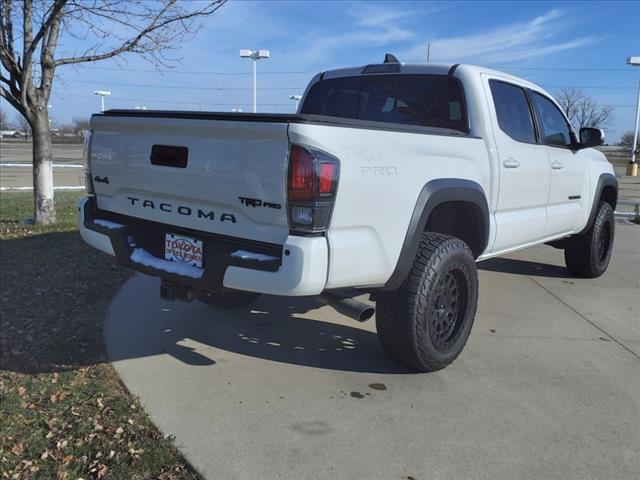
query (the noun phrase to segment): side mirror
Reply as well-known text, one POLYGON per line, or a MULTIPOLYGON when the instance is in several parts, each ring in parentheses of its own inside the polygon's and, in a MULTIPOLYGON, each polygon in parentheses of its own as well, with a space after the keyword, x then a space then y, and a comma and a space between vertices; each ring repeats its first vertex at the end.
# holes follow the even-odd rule
POLYGON ((594 128, 584 127, 580 129, 579 134, 581 147, 584 148, 595 147, 603 144, 605 140, 604 132, 600 129, 594 128))

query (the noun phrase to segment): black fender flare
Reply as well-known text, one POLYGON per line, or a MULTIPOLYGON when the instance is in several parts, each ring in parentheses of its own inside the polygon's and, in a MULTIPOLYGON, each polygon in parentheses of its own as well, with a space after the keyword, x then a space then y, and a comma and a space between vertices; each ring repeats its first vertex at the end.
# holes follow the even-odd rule
POLYGON ((440 204, 453 201, 466 202, 473 204, 481 212, 484 222, 483 228, 484 238, 480 252, 476 252, 478 257, 486 249, 489 240, 490 224, 490 219, 488 203, 483 188, 476 182, 470 180, 453 178, 431 180, 422 189, 417 199, 395 269, 385 284, 382 290, 393 290, 399 287, 407 276, 417 253, 420 239, 432 211, 440 204))
POLYGON ((584 229, 576 235, 582 235, 590 229, 595 219, 602 194, 605 187, 613 187, 616 193, 613 206, 612 207, 614 211, 617 205, 618 189, 618 182, 615 176, 610 173, 602 173, 599 177, 597 183, 591 209, 587 223, 584 229))

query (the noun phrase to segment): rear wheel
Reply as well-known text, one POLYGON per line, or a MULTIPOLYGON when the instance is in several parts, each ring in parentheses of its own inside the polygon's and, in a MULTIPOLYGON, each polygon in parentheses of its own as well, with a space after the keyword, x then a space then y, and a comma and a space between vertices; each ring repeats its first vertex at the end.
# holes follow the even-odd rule
POLYGON ((379 338, 384 350, 397 362, 421 371, 432 371, 442 369, 453 361, 459 355, 467 341, 475 316, 478 294, 478 280, 474 258, 467 244, 456 237, 434 233, 423 233, 419 249, 410 272, 401 286, 395 291, 378 293, 376 300, 377 305, 376 324, 379 338))
POLYGON ((229 291, 225 292, 213 293, 208 292, 203 294, 198 297, 199 300, 213 307, 227 309, 240 308, 248 305, 252 303, 260 297, 260 293, 240 291, 229 291))
POLYGON ((615 219, 613 210, 609 203, 600 201, 594 221, 590 229, 581 235, 569 239, 564 253, 566 265, 569 271, 580 277, 593 278, 601 276, 607 269, 612 254, 615 230, 615 219))

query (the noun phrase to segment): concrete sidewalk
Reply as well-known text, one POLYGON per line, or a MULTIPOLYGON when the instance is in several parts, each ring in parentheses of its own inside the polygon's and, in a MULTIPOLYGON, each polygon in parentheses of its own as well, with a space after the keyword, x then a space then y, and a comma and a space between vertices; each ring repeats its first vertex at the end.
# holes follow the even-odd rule
POLYGON ((105 336, 110 358, 128 388, 141 399, 152 419, 167 434, 176 435, 176 444, 206 479, 425 479, 430 478, 543 479, 637 479, 640 471, 640 226, 618 225, 614 256, 608 272, 598 280, 575 279, 563 267, 562 252, 544 246, 480 264, 480 301, 478 315, 466 350, 452 366, 433 374, 412 374, 390 362, 378 345, 373 321, 360 325, 308 299, 261 298, 250 310, 221 311, 202 304, 165 303, 159 300, 159 281, 138 274, 124 286, 111 305, 105 336))

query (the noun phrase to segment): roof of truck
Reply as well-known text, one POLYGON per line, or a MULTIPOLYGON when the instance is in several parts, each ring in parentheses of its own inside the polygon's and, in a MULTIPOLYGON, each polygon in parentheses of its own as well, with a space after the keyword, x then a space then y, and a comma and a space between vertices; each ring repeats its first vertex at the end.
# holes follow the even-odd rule
POLYGON ((523 78, 511 74, 486 67, 470 64, 414 64, 392 63, 383 63, 379 64, 374 64, 328 70, 318 74, 314 78, 310 83, 310 85, 317 81, 335 78, 373 74, 410 74, 455 75, 457 76, 487 74, 500 77, 506 80, 510 80, 520 85, 547 93, 543 88, 523 78))
POLYGON ((485 67, 471 64, 414 64, 392 63, 384 63, 380 64, 374 64, 328 70, 317 75, 325 79, 372 74, 392 74, 396 73, 415 74, 430 74, 441 75, 452 74, 463 71, 470 74, 477 73, 485 73, 515 80, 519 83, 528 83, 534 85, 525 79, 512 75, 508 73, 485 67))

